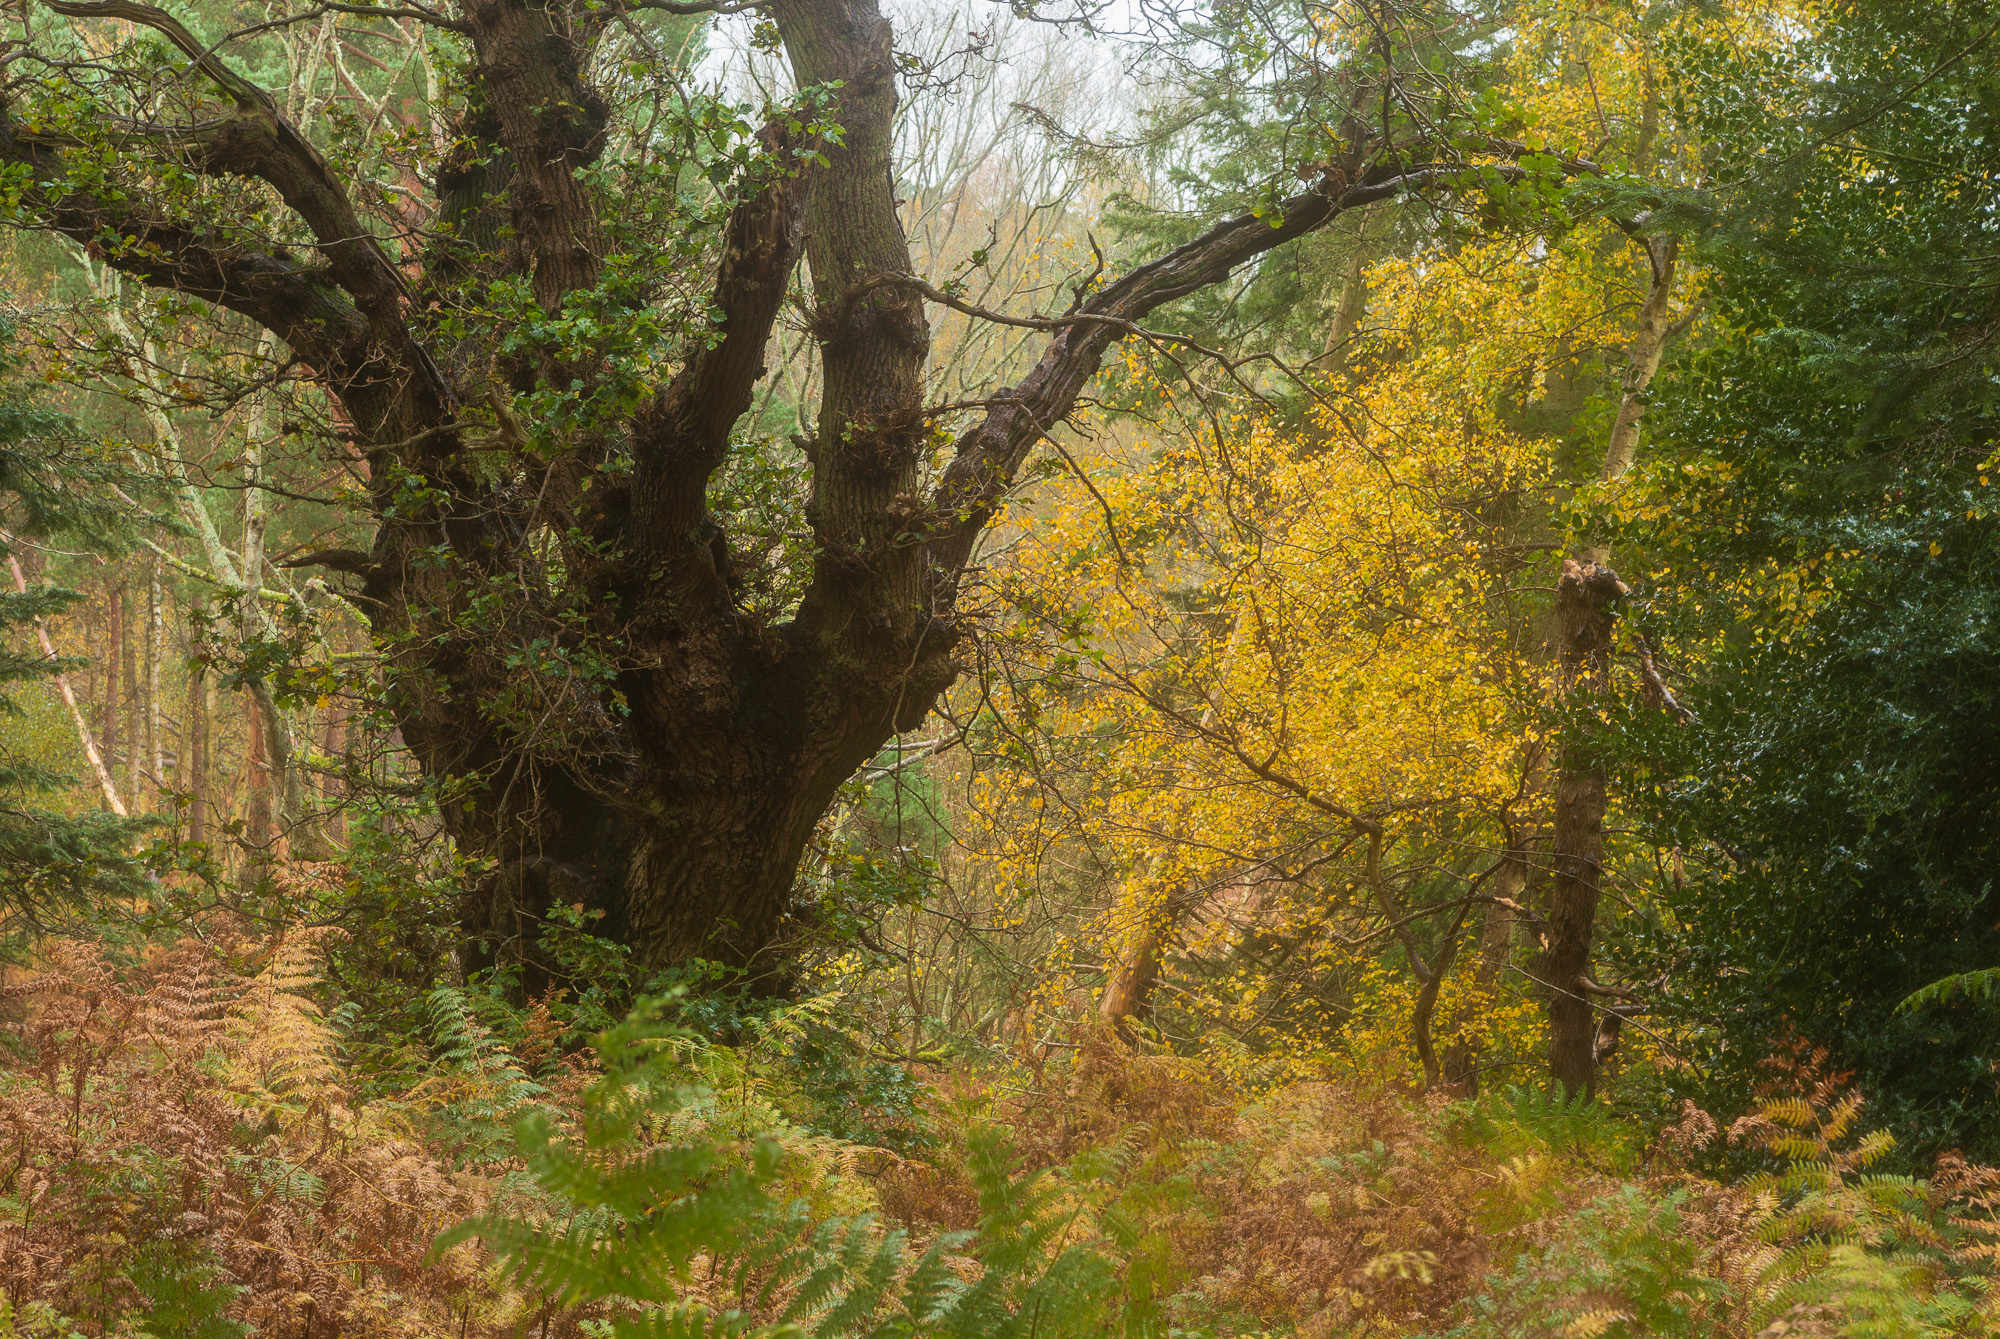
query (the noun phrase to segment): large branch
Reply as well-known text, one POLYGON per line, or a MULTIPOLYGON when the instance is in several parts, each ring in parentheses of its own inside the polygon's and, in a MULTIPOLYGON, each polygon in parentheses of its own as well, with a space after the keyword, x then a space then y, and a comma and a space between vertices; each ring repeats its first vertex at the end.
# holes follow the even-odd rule
POLYGON ((46 0, 50 8, 67 15, 122 20, 154 29, 183 51, 201 72, 236 103, 236 115, 197 133, 178 135, 162 127, 170 142, 181 145, 198 168, 214 175, 238 175, 270 184, 312 231, 333 278, 348 291, 387 344, 406 338, 400 309, 405 287, 321 154, 291 125, 269 93, 234 71, 167 12, 132 0, 46 0))
POLYGON ((508 270, 528 276, 534 297, 545 312, 556 314, 569 293, 594 287, 601 273, 606 246, 591 189, 578 175, 603 152, 610 109, 602 93, 587 80, 585 67, 596 22, 587 4, 524 3, 520 0, 467 0, 461 7, 475 56, 474 72, 486 118, 478 118, 478 139, 491 133, 493 144, 477 146, 480 156, 505 155, 505 165, 487 173, 504 184, 506 217, 512 235, 502 243, 508 270))
MULTIPOLYGON (((1371 203, 1453 182, 1468 170, 1464 164, 1400 171, 1379 169, 1351 184, 1325 183, 1286 202, 1276 217, 1252 214, 1229 219, 1162 257, 1138 267, 1094 295, 1071 316, 1019 322, 1057 330, 1037 364, 1018 385, 990 396, 987 416, 957 441, 954 458, 933 494, 929 507, 937 528, 929 545, 931 579, 947 602, 977 538, 1035 445, 1069 413, 1110 348, 1155 309, 1226 280, 1238 267, 1283 244, 1322 227, 1341 214, 1371 203)), ((1495 168, 1505 180, 1518 180, 1523 169, 1505 163, 1495 168)))
POLYGON ((46 0, 64 15, 122 20, 159 31, 236 104, 236 114, 198 128, 155 127, 151 138, 206 175, 243 177, 268 184, 311 230, 326 268, 317 272, 206 237, 164 214, 148 217, 128 203, 49 190, 63 175, 58 142, 7 131, 4 151, 16 161, 33 161, 56 228, 86 243, 146 230, 154 255, 123 247, 106 258, 119 269, 150 284, 198 295, 243 313, 277 333, 320 372, 354 412, 358 426, 375 441, 408 437, 449 419, 449 391, 405 320, 406 287, 323 157, 284 116, 271 95, 234 71, 169 13, 135 0, 46 0), (353 328, 357 314, 365 324, 366 336, 353 328))
POLYGON ((761 138, 771 159, 769 178, 730 213, 712 298, 723 334, 717 342, 698 341, 680 372, 636 416, 633 427, 635 455, 628 532, 640 573, 651 574, 661 561, 697 539, 704 554, 707 540, 697 535, 706 519, 706 483, 726 457, 732 428, 751 405, 756 384, 764 374, 767 345, 803 247, 805 210, 812 179, 795 165, 797 145, 779 121, 766 128, 761 138))
POLYGON ((12 117, 0 108, 0 161, 29 168, 36 183, 22 193, 23 212, 53 231, 100 251, 108 264, 143 283, 197 297, 236 312, 274 331, 308 362, 331 373, 367 362, 368 323, 346 294, 327 282, 321 269, 205 236, 184 222, 137 206, 130 198, 67 188, 62 157, 52 146, 17 133, 12 117))
POLYGON ((853 695, 859 679, 879 678, 881 691, 892 692, 904 655, 891 649, 919 635, 921 555, 903 539, 920 504, 919 459, 928 437, 922 415, 923 373, 930 342, 921 297, 885 289, 846 303, 843 295, 872 275, 914 269, 897 208, 893 164, 897 96, 891 27, 875 0, 780 0, 771 8, 800 88, 839 86, 840 145, 830 147, 808 211, 808 257, 821 319, 814 324, 824 374, 813 456, 813 501, 809 518, 818 546, 813 579, 795 620, 806 641, 812 642, 833 691, 853 695))

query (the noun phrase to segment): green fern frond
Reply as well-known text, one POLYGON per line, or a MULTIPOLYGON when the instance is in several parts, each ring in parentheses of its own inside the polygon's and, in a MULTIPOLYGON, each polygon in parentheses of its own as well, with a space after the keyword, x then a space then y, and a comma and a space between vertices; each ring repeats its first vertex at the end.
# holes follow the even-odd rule
POLYGON ((1949 976, 1915 991, 1898 1004, 1897 1012, 1909 1011, 1958 999, 1974 1002, 1986 1002, 2000 994, 2000 968, 1988 968, 1949 976))

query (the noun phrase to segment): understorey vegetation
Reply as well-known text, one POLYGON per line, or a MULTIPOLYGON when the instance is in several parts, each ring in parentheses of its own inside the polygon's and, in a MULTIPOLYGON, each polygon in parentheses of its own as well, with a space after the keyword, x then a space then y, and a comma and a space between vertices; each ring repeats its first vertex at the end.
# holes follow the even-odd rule
POLYGON ((0 1339, 1276 1336, 1430 1339, 1924 1339, 2000 1332, 2000 535, 1996 535, 2000 13, 1982 0, 1048 0, 925 6, 888 0, 21 0, 0 25, 0 1339))

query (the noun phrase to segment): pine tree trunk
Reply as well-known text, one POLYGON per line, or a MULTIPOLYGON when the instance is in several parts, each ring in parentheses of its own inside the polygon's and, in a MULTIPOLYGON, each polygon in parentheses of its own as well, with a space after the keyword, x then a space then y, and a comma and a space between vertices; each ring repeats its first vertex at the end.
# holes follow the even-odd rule
MULTIPOLYGON (((1607 777, 1588 740, 1577 738, 1574 725, 1558 763, 1551 852, 1553 866, 1546 945, 1538 977, 1549 992, 1550 1073, 1571 1096, 1595 1092, 1595 1016, 1586 985, 1602 876, 1604 815, 1607 807, 1607 777)), ((1573 699, 1610 690, 1610 654, 1616 602, 1627 589, 1610 569, 1569 559, 1563 565, 1555 602, 1560 626, 1558 675, 1563 693, 1573 699)))

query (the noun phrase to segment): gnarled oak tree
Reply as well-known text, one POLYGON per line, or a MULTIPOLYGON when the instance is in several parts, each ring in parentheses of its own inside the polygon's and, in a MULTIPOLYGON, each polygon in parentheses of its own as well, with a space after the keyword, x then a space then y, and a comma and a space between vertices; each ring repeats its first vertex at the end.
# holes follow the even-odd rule
MULTIPOLYGON (((894 154, 899 68, 891 24, 873 0, 779 0, 694 4, 657 0, 452 0, 448 8, 322 3, 210 42, 138 0, 47 0, 16 30, 0 142, 19 225, 65 234, 131 278, 268 330, 291 351, 281 374, 318 388, 341 448, 365 461, 372 546, 308 557, 352 576, 385 655, 385 687, 405 741, 428 774, 446 780, 444 821, 461 848, 491 863, 464 915, 470 935, 511 953, 553 901, 587 904, 646 961, 753 960, 778 937, 803 849, 838 788, 895 733, 915 727, 958 673, 959 595, 979 537, 1034 448, 1069 414, 1109 350, 1152 314, 1356 206, 1415 190, 1476 184, 1437 88, 1413 93, 1393 58, 1394 24, 1361 29, 1351 69, 1326 71, 1320 95, 1340 113, 1300 191, 1109 279, 1081 284, 1066 314, 1011 317, 1046 339, 1030 370, 971 409, 926 404, 927 302, 958 300, 915 275, 898 213, 894 154), (811 474, 795 529, 810 536, 799 592, 776 613, 740 598, 737 548, 710 501, 766 367, 769 338, 803 265, 821 368, 817 420, 799 441, 811 474), (307 135, 234 56, 258 33, 303 21, 420 29, 450 80, 403 137, 307 135), (667 129, 633 128, 629 85, 654 59, 637 24, 644 12, 741 11, 768 18, 801 92, 752 134, 695 97, 668 98, 667 129), (661 314, 676 287, 703 290, 690 321, 661 314)), ((1485 141, 1486 181, 1519 176, 1519 147, 1485 141)))

